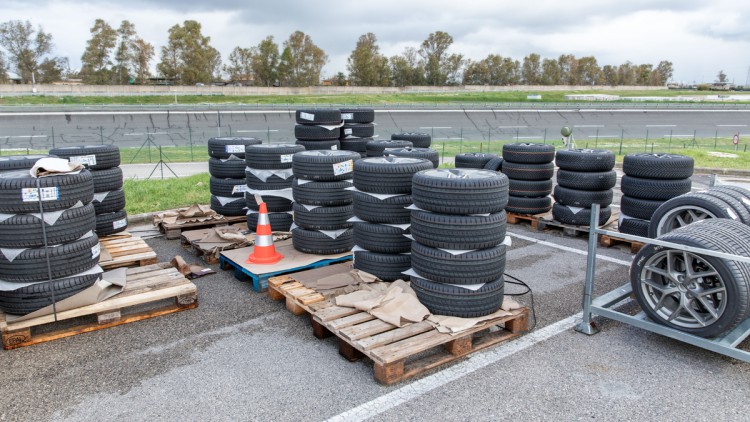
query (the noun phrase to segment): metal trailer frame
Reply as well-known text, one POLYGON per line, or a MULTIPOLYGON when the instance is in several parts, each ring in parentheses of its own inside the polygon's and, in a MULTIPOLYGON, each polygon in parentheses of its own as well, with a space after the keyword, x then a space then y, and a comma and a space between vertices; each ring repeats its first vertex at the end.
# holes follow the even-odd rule
POLYGON ((583 319, 574 329, 579 332, 589 335, 597 334, 599 330, 591 319, 595 314, 708 350, 746 362, 750 364, 750 352, 739 349, 735 347, 750 335, 750 318, 746 319, 736 327, 720 337, 709 339, 696 336, 656 323, 648 319, 642 309, 637 315, 631 315, 615 310, 616 306, 631 295, 632 289, 630 282, 595 299, 592 298, 594 283, 596 254, 597 250, 597 235, 606 235, 644 243, 658 245, 703 255, 750 263, 750 258, 711 250, 682 245, 669 242, 600 229, 598 227, 599 204, 593 204, 590 209, 591 213, 586 273, 583 295, 583 319))

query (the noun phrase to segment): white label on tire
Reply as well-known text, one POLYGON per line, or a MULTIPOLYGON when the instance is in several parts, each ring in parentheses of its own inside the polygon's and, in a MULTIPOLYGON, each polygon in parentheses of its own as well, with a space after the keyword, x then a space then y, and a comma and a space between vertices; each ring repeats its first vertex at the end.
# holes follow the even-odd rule
POLYGON ((346 128, 348 129, 344 129, 344 134, 347 135, 351 135, 353 132, 354 131, 350 128, 346 128))
POLYGON ((91 248, 91 250, 92 258, 96 258, 99 257, 100 253, 100 243, 97 243, 96 245, 91 248))
POLYGON ((302 112, 300 112, 300 118, 303 119, 311 121, 313 121, 315 118, 314 114, 302 112))
POLYGON ((241 184, 243 185, 234 185, 232 190, 232 194, 241 193, 243 193, 247 191, 248 190, 248 186, 245 184, 241 184))
POLYGON ((333 164, 333 171, 334 175, 340 175, 350 173, 353 171, 353 160, 349 160, 347 161, 333 164))
MULTIPOLYGON (((35 202, 40 200, 40 194, 38 188, 21 188, 22 202, 35 202)), ((46 187, 41 189, 41 201, 55 201, 59 200, 59 191, 58 187, 46 187)))
POLYGON ((750 200, 748 198, 744 198, 744 197, 740 200, 746 205, 750 205, 750 200))
POLYGON ((68 159, 70 163, 86 165, 96 165, 97 163, 96 156, 94 155, 84 155, 82 156, 72 156, 68 159))
POLYGON ((331 148, 331 150, 338 150, 338 146, 336 145, 332 145, 331 148))
POLYGON ((353 113, 342 113, 341 116, 342 120, 353 120, 353 113))
POLYGON ((113 221, 113 228, 115 229, 119 229, 127 226, 127 218, 123 218, 118 220, 113 221))
POLYGON ((738 218, 738 216, 732 209, 728 208, 727 207, 726 211, 729 216, 734 220, 737 220, 738 218))
POLYGON ((293 160, 293 154, 282 154, 284 155, 280 155, 280 162, 283 163, 291 163, 293 160))
POLYGON ((225 148, 225 152, 228 153, 244 153, 245 151, 245 145, 226 145, 225 148))

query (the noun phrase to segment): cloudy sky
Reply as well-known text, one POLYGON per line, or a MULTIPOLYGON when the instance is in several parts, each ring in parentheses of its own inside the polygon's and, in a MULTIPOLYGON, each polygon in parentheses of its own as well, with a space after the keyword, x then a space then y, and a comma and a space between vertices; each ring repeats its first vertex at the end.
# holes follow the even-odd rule
POLYGON ((472 59, 481 59, 492 53, 520 60, 531 52, 552 58, 564 54, 596 57, 600 66, 625 62, 657 64, 661 60, 673 61, 675 82, 711 82, 722 69, 734 83, 745 84, 750 68, 750 2, 722 0, 637 0, 619 1, 597 0, 550 0, 520 1, 492 0, 446 1, 441 0, 311 1, 276 0, 257 2, 244 0, 212 1, 186 0, 106 0, 98 1, 76 0, 3 0, 1 20, 29 20, 53 35, 57 55, 69 57, 74 68, 80 67, 80 59, 94 19, 103 18, 116 28, 124 18, 134 23, 139 35, 156 46, 157 50, 166 42, 168 28, 189 19, 201 21, 204 35, 210 36, 212 43, 226 59, 235 46, 250 47, 272 34, 280 45, 295 29, 307 33, 330 57, 324 69, 324 77, 346 70, 346 61, 360 35, 369 32, 376 34, 383 54, 389 56, 401 53, 408 46, 417 47, 429 34, 438 30, 447 32, 455 38, 451 50, 472 59))

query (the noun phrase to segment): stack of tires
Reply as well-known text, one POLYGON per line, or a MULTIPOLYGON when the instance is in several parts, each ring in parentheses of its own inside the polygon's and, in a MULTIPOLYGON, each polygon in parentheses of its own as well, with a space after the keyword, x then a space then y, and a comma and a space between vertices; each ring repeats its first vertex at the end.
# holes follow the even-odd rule
POLYGON ((617 175, 613 169, 615 164, 615 155, 611 151, 590 149, 573 149, 571 150, 559 150, 556 154, 556 163, 559 168, 557 175, 557 184, 554 189, 553 195, 555 200, 552 210, 553 219, 559 222, 571 225, 586 226, 590 225, 590 208, 593 203, 597 203, 601 206, 598 218, 598 225, 606 224, 612 213, 610 206, 613 200, 613 192, 612 188, 616 185, 617 175))
POLYGON ((359 152, 361 157, 366 157, 366 143, 373 140, 374 132, 374 123, 375 114, 373 109, 369 108, 346 108, 340 110, 341 114, 341 118, 344 124, 340 129, 340 149, 345 150, 359 152))
POLYGON ((341 111, 337 109, 307 109, 296 111, 296 117, 295 136, 297 145, 301 145, 307 150, 337 150, 341 149, 339 139, 341 135, 341 111))
POLYGON ((395 149, 413 147, 412 141, 400 140, 371 140, 365 145, 366 151, 366 157, 381 157, 385 155, 385 149, 395 149))
POLYGON ((460 153, 455 156, 455 168, 478 169, 489 169, 497 171, 497 168, 485 168, 492 160, 495 164, 499 158, 496 154, 486 153, 460 153))
POLYGON ((211 195, 210 202, 211 209, 222 215, 231 216, 237 216, 246 215, 244 193, 246 189, 245 172, 245 152, 247 146, 261 144, 262 141, 256 138, 240 137, 216 137, 208 140, 210 182, 209 186, 211 195))
POLYGON ((413 147, 418 148, 429 148, 431 145, 431 135, 427 133, 411 132, 402 132, 402 133, 391 134, 391 140, 399 140, 411 142, 413 147))
POLYGON ((353 248, 353 237, 352 222, 348 221, 353 215, 353 207, 348 199, 349 195, 345 190, 351 184, 343 183, 352 180, 355 160, 361 159, 359 153, 351 151, 333 150, 307 151, 294 153, 292 166, 295 179, 293 193, 296 201, 293 208, 295 227, 291 229, 294 249, 305 253, 327 255, 348 252, 353 248))
POLYGON ((403 157, 371 157, 356 161, 354 165, 354 213, 359 221, 354 224, 354 242, 358 247, 354 253, 354 268, 373 274, 383 281, 393 281, 399 279, 408 280, 408 276, 401 274, 411 268, 410 250, 412 241, 404 235, 409 234, 410 212, 406 207, 411 206, 412 179, 415 173, 432 168, 433 164, 428 159, 403 157))
POLYGON ((665 202, 690 191, 694 164, 692 157, 675 154, 661 153, 632 153, 625 156, 623 160, 623 169, 624 175, 621 180, 621 188, 622 194, 620 208, 621 213, 618 226, 620 232, 639 236, 648 237, 650 221, 656 210, 665 202))
POLYGON ((31 154, 27 155, 20 155, 0 156, 0 172, 18 170, 27 169, 31 169, 38 160, 44 158, 55 157, 51 155, 35 154, 31 154))
POLYGON ((384 156, 389 156, 413 158, 423 158, 429 160, 435 169, 439 166, 439 158, 440 160, 439 152, 431 148, 403 147, 405 148, 386 148, 383 152, 384 156))
POLYGON ((503 300, 506 247, 503 243, 506 232, 506 215, 504 209, 508 201, 508 177, 495 171, 467 169, 436 169, 419 172, 413 177, 412 196, 415 207, 420 208, 411 212, 411 234, 414 240, 411 246, 412 269, 418 276, 411 276, 411 285, 420 301, 434 314, 464 317, 476 317, 491 314, 499 309, 503 300))
POLYGON ((91 174, 87 169, 75 174, 63 174, 38 178, 32 177, 26 169, 0 172, 0 212, 5 216, 0 222, 0 279, 6 282, 0 291, 0 309, 10 314, 27 314, 73 295, 92 285, 100 276, 101 270, 97 267, 100 248, 98 237, 94 233, 97 223, 94 206, 91 202, 94 197, 94 182, 91 174), (18 288, 6 288, 18 282, 18 288))
POLYGON ((552 191, 552 179, 554 174, 555 147, 546 143, 518 143, 504 144, 501 171, 509 178, 509 197, 506 211, 518 214, 536 214, 548 212, 552 207, 552 201, 549 195, 552 191))
POLYGON ((247 222, 249 230, 255 231, 257 227, 259 205, 255 196, 260 195, 262 200, 266 203, 271 226, 274 231, 289 231, 293 220, 291 213, 293 209, 291 197, 294 183, 292 164, 294 154, 305 150, 303 146, 292 144, 258 144, 247 146, 245 152, 245 162, 247 166, 244 171, 247 188, 243 205, 247 205, 247 222))
POLYGON ((128 223, 125 209, 126 201, 123 189, 123 173, 119 167, 121 160, 119 147, 112 145, 91 145, 87 146, 63 147, 50 149, 50 154, 58 157, 67 159, 72 163, 81 164, 89 170, 93 181, 94 191, 93 204, 96 215, 96 232, 99 237, 115 234, 127 229, 128 223))

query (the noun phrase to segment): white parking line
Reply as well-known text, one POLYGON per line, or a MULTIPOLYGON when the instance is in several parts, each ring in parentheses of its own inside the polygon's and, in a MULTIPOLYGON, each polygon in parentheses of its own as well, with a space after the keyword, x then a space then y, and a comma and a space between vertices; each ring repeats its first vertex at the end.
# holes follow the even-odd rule
POLYGON ((574 128, 600 128, 604 127, 604 125, 573 125, 574 128))
POLYGON ((646 125, 646 127, 676 127, 676 125, 664 124, 656 124, 652 125, 646 125))
POLYGON ((499 126, 495 127, 498 129, 513 128, 526 128, 529 126, 527 125, 521 125, 517 126, 499 126))
POLYGON ((0 138, 7 138, 5 139, 12 138, 45 138, 49 136, 45 135, 22 135, 8 136, 4 136, 0 135, 0 138))
MULTIPOLYGON (((588 256, 588 252, 586 250, 582 250, 545 241, 511 232, 507 232, 508 235, 518 238, 565 251, 575 253, 584 256, 588 256)), ((602 255, 598 255, 597 259, 613 263, 628 266, 632 264, 627 261, 602 255)))
POLYGON ((277 132, 280 130, 238 130, 235 132, 239 133, 243 133, 260 132, 277 132))
POLYGON ((344 422, 355 421, 363 421, 407 402, 501 360, 557 335, 574 327, 582 319, 582 313, 578 313, 555 323, 496 347, 487 352, 480 352, 471 356, 463 362, 409 384, 333 417, 327 420, 344 422))
POLYGON ((453 127, 451 127, 421 127, 418 129, 449 129, 453 127))
POLYGON ((718 127, 747 127, 747 125, 745 124, 729 124, 725 125, 715 125, 718 127))

